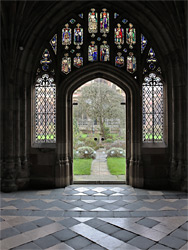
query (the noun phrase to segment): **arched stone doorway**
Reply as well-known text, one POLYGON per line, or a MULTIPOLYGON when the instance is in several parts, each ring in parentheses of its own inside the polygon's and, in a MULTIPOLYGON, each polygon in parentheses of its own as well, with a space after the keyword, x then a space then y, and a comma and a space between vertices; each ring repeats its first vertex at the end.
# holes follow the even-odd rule
POLYGON ((124 91, 112 82, 102 78, 96 78, 80 86, 73 94, 73 131, 72 129, 73 137, 73 183, 76 184, 90 183, 99 184, 122 184, 126 183, 126 104, 126 95, 124 91))
POLYGON ((143 175, 140 152, 141 142, 141 131, 139 126, 141 125, 141 105, 139 105, 141 98, 139 93, 139 89, 135 81, 126 72, 120 75, 117 69, 109 65, 107 66, 100 63, 96 63, 98 64, 87 66, 78 72, 80 73, 73 74, 64 81, 61 84, 58 90, 57 103, 57 160, 55 170, 55 187, 61 187, 73 183, 73 155, 72 151, 73 145, 72 122, 72 98, 73 92, 87 81, 97 78, 102 78, 111 81, 125 91, 127 99, 126 113, 129 118, 126 124, 127 143, 126 162, 127 168, 126 183, 138 187, 143 187, 143 175))

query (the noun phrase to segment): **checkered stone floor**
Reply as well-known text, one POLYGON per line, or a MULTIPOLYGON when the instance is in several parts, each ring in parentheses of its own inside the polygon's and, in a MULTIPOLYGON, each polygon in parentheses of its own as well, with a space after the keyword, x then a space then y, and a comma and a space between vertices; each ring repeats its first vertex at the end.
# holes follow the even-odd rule
POLYGON ((164 249, 175 249, 188 250, 188 219, 187 215, 188 203, 187 194, 181 192, 159 191, 146 190, 133 188, 127 185, 115 185, 111 186, 99 185, 74 185, 59 189, 36 191, 22 191, 11 193, 1 193, 1 209, 0 222, 1 226, 0 243, 0 249, 4 250, 9 249, 20 249, 31 250, 29 249, 68 250, 79 249, 86 250, 99 249, 118 250, 155 249, 159 250, 164 249))

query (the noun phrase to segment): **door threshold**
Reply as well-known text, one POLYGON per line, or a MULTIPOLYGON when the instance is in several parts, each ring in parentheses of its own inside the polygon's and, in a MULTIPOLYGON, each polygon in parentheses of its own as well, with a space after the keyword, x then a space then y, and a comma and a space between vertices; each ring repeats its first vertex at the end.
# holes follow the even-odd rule
POLYGON ((92 180, 94 181, 73 181, 73 184, 126 184, 126 181, 109 181, 108 180, 100 181, 102 180, 98 181, 92 180))

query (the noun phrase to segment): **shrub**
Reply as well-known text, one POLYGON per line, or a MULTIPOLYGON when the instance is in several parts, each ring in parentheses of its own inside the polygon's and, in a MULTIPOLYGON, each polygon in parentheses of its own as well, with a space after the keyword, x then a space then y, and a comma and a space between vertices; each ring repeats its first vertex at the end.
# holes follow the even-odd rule
POLYGON ((125 140, 118 140, 114 141, 111 145, 107 145, 106 149, 107 147, 107 150, 111 148, 111 147, 120 148, 124 148, 125 149, 126 148, 126 144, 125 140))
POLYGON ((85 159, 87 158, 88 159, 90 158, 95 159, 96 155, 96 152, 90 147, 85 146, 83 147, 79 147, 76 152, 77 155, 76 158, 85 159))
POLYGON ((125 150, 122 148, 118 148, 114 147, 108 150, 107 151, 107 157, 125 157, 125 150))

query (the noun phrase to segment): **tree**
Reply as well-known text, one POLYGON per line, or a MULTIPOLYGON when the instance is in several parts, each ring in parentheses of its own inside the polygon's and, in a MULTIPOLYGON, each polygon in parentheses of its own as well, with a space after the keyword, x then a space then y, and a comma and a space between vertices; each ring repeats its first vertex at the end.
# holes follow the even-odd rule
POLYGON ((120 122, 125 116, 125 108, 120 103, 124 101, 124 97, 120 94, 113 88, 109 86, 105 83, 101 83, 97 81, 90 85, 86 86, 81 89, 81 94, 78 98, 78 105, 75 109, 75 117, 80 117, 80 114, 87 114, 88 118, 92 119, 93 121, 96 120, 100 127, 100 133, 102 137, 105 137, 105 128, 106 130, 105 121, 107 119, 120 119, 120 122))

